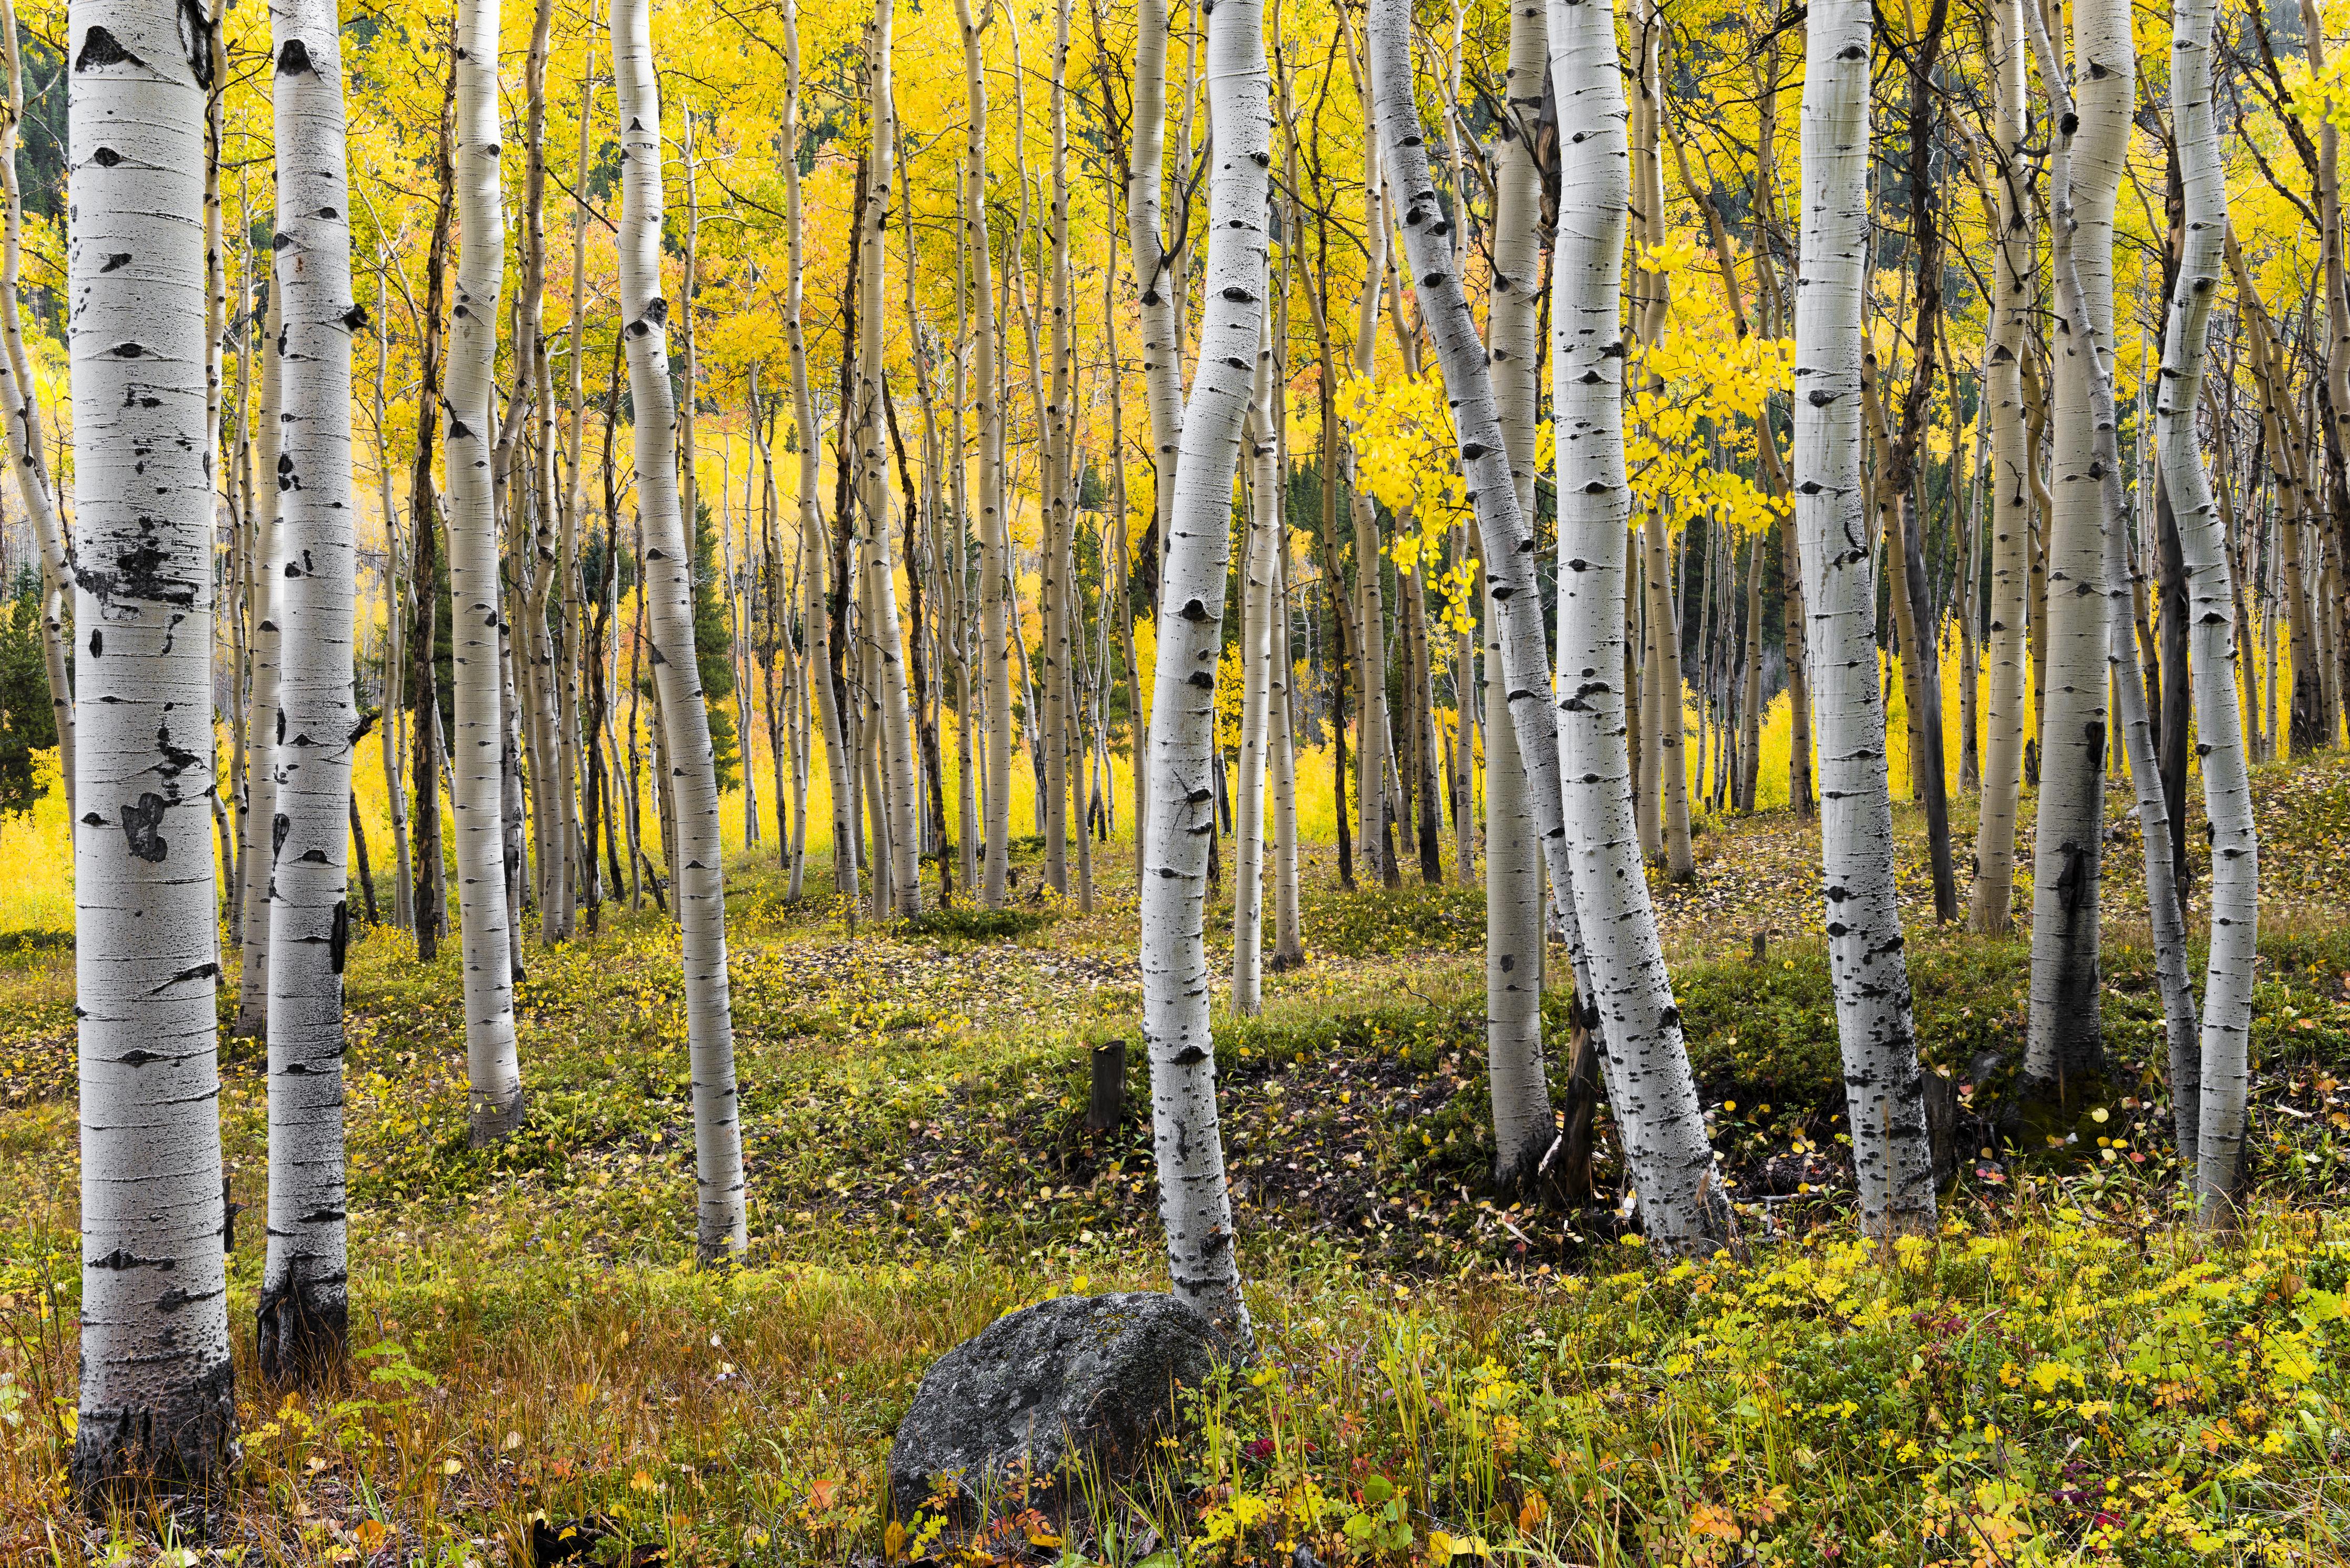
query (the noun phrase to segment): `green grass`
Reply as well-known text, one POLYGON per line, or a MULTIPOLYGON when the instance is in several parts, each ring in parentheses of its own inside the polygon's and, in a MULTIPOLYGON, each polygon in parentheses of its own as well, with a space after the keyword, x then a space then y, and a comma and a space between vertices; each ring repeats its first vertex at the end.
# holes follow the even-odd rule
MULTIPOLYGON (((1783 816, 1715 825, 1699 884, 1659 892, 1692 1058, 1725 1170, 1740 1186, 1747 1256, 1655 1267, 1607 1205, 1572 1214, 1498 1201, 1487 1183, 1480 891, 1467 887, 1341 892, 1326 848, 1307 857, 1306 968, 1268 979, 1262 1017, 1215 1016, 1222 1116, 1260 1356, 1204 1397, 1192 1434, 1126 1496, 1104 1496, 1049 1549, 1042 1519, 1008 1519, 981 1544, 997 1555, 1133 1562, 1180 1541, 1190 1561, 1423 1561, 1457 1548, 1584 1563, 1953 1563, 2343 1561, 2350 1546, 2335 1480, 2350 1463, 2339 1301, 2350 1279, 2350 1226, 2335 1210, 2350 1145, 2350 921, 2339 913, 2350 774, 2336 757, 2258 776, 2269 886, 2254 1032, 2258 1210, 2241 1242, 2210 1246, 2175 1211, 2157 1004, 2125 845, 2109 856, 2106 1016, 2116 1098, 2061 1156, 1970 1144, 1939 1235, 1887 1254, 1855 1243, 1837 1196, 1841 1080, 1803 826, 1783 816)), ((219 1545, 250 1562, 523 1563, 532 1521, 598 1520, 612 1543, 669 1543, 678 1561, 766 1563, 885 1555, 888 1438, 928 1363, 1003 1310, 1062 1292, 1160 1284, 1128 856, 1105 853, 1095 912, 1056 903, 855 925, 827 898, 789 909, 771 871, 744 861, 729 873, 733 979, 753 1250, 731 1278, 692 1272, 691 1123, 675 939, 660 915, 608 911, 603 932, 559 951, 534 948, 517 1000, 528 1107, 522 1131, 493 1151, 466 1148, 458 958, 421 965, 398 934, 372 929, 351 950, 349 1075, 355 1367, 346 1387, 288 1406, 249 1366, 259 1215, 231 1261, 246 1449, 219 1545), (1129 1042, 1128 1124, 1098 1135, 1082 1127, 1090 1046, 1129 1042)), ((0 947, 0 1561, 99 1562, 135 1524, 85 1528, 62 1492, 78 1287, 70 949, 39 936, 0 947)), ((2021 1042, 2024 945, 1936 931, 1913 917, 1909 950, 1925 1057, 1985 1099, 2021 1042)), ((223 1134, 238 1199, 263 1203, 266 1091, 258 1044, 224 1041, 223 1134)), ((1544 1021, 1555 1075, 1567 1042, 1556 997, 1544 1021)), ((1603 1116, 1600 1175, 1617 1174, 1603 1116)))

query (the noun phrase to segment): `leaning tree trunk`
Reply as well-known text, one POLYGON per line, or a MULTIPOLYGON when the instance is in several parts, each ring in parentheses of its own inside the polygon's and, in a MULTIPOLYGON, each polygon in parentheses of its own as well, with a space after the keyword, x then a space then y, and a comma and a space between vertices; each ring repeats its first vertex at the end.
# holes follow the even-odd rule
MULTIPOLYGON (((1506 1192, 1528 1189, 1553 1136, 1553 1114, 1543 1054, 1540 1006, 1544 934, 1539 838, 1495 650, 1491 650, 1484 679, 1486 778, 1486 1030, 1497 1185, 1506 1192)), ((1496 412, 1521 515, 1533 516, 1535 495, 1536 424, 1541 374, 1540 313, 1542 253, 1537 233, 1543 188, 1533 140, 1546 94, 1549 37, 1545 5, 1521 3, 1511 9, 1505 116, 1500 123, 1492 247, 1494 275, 1489 315, 1496 412)), ((1461 825, 1472 819, 1464 734, 1461 796, 1454 808, 1461 825)), ((1471 674, 1464 657, 1455 683, 1461 716, 1469 716, 1471 674)), ((1464 834, 1461 872, 1472 877, 1464 834)), ((1486 605, 1488 636, 1501 623, 1486 605)))
POLYGON ((610 16, 622 147, 622 211, 618 242, 623 322, 634 410, 633 456, 646 547, 645 597, 674 808, 677 909, 681 933, 696 1158, 698 1255, 703 1263, 723 1262, 747 1244, 727 960, 720 796, 693 636, 693 545, 679 496, 675 398, 671 379, 660 268, 663 209, 660 99, 653 63, 648 0, 617 0, 610 16))
POLYGON ((260 1369, 272 1381, 323 1382, 342 1363, 347 1337, 343 969, 350 920, 346 894, 352 755, 360 729, 352 677, 357 556, 350 431, 351 334, 364 318, 351 297, 342 69, 336 0, 280 0, 272 6, 278 228, 274 276, 281 307, 282 438, 276 476, 282 566, 273 571, 281 652, 273 754, 276 789, 269 952, 268 1216, 266 1256, 256 1316, 260 1369))
MULTIPOLYGON (((2085 69, 2076 101, 2057 115, 2049 205, 2058 314, 2054 358, 2053 510, 2048 540, 2046 674, 2035 846, 2030 1014, 2022 1075, 2028 1085, 2066 1106, 2097 1092, 2105 1067, 2100 1023, 2099 919, 2108 650, 2105 532, 2111 523, 2101 490, 2093 384, 2111 333, 2112 220, 2129 129, 2135 72, 2127 7, 2117 0, 2086 0, 2074 13, 2074 56, 2085 69)), ((2042 60, 2045 89, 2062 102, 2066 89, 2053 43, 2042 60)))
MULTIPOLYGON (((1586 151, 1563 171, 1552 305, 1552 383, 1558 430, 1560 697, 1555 736, 1529 736, 1529 711, 1553 716, 1548 703, 1517 701, 1521 693, 1548 694, 1547 670, 1521 674, 1500 639, 1518 747, 1527 760, 1542 835, 1571 847, 1571 858, 1549 857, 1560 903, 1571 897, 1588 950, 1583 1002, 1586 1023, 1597 1025, 1610 1098, 1619 1120, 1648 1233, 1676 1250, 1705 1249, 1732 1234, 1730 1199, 1715 1171, 1642 867, 1626 740, 1625 597, 1631 502, 1623 443, 1621 278, 1630 177, 1613 4, 1552 0, 1548 18, 1551 78, 1563 136, 1586 151)), ((1515 571, 1493 569, 1513 558, 1486 526, 1486 556, 1496 618, 1511 613, 1508 577, 1531 574, 1531 549, 1515 571)), ((1540 637, 1539 606, 1525 616, 1540 637)), ((1464 420, 1463 442, 1479 441, 1464 420)))
POLYGON ((2034 247, 2027 228, 2028 205, 2021 152, 2025 119, 2025 68, 2028 48, 2019 0, 1998 0, 1994 139, 2001 171, 1989 355, 1984 387, 1991 419, 1991 557, 1987 735, 1970 900, 1970 920, 1977 932, 2002 936, 2011 928, 2017 801, 2021 780, 2025 713, 2026 609, 2031 529, 2029 466, 2037 460, 2024 446, 2022 364, 2028 319, 2038 307, 2034 247))
POLYGON ((76 408, 76 626, 89 628, 77 670, 84 709, 78 779, 76 995, 81 1127, 81 1282, 78 1413, 68 1478, 93 1507, 135 1488, 219 1485, 232 1464, 234 1403, 222 1239, 224 1224, 215 1048, 216 920, 210 815, 213 497, 208 459, 203 193, 209 39, 186 32, 186 8, 149 0, 77 1, 68 11, 69 362, 76 408))
POLYGON ((1861 440, 1864 275, 1866 252, 1871 10, 1864 0, 1817 0, 1810 12, 1802 130, 1804 196, 1795 340, 1794 505, 1811 628, 1806 655, 1821 768, 1822 842, 1831 962, 1863 1229, 1876 1235, 1930 1229, 1935 1210, 1932 1165, 1896 893, 1893 837, 1875 628, 1877 596, 1864 513, 1861 440))
POLYGON ((1145 1033, 1151 1059, 1154 1145, 1173 1293, 1246 1342, 1250 1325, 1241 1291, 1219 1126, 1204 930, 1206 862, 1215 826, 1215 687, 1229 566, 1231 493, 1262 333, 1267 281, 1271 115, 1260 0, 1227 0, 1209 16, 1211 134, 1215 150, 1198 370, 1184 411, 1161 592, 1150 742, 1149 847, 1140 903, 1145 1033))
POLYGON ((460 246, 447 370, 445 469, 450 495, 448 566, 455 693, 455 731, 451 753, 465 998, 471 1139, 476 1147, 496 1143, 519 1126, 524 1106, 515 1045, 504 857, 499 553, 490 444, 496 329, 502 291, 504 237, 500 206, 498 91, 499 12, 494 0, 460 0, 457 23, 455 174, 460 246))
POLYGON ((2200 1088, 2196 1139, 2198 1198, 2206 1225, 2232 1225, 2242 1174, 2240 1163, 2246 1122, 2251 983, 2257 930, 2258 857, 2234 666, 2234 590, 2224 535, 2195 437, 2209 313, 2218 291, 2219 254, 2227 222, 2226 195, 2213 100, 2211 54, 2216 0, 2179 0, 2174 7, 2170 80, 2186 212, 2157 410, 2158 457, 2177 518, 2189 597, 2196 723, 2212 854, 2210 935, 2199 1064, 2174 1057, 2172 1092, 2184 1151, 2189 1085, 2200 1088))

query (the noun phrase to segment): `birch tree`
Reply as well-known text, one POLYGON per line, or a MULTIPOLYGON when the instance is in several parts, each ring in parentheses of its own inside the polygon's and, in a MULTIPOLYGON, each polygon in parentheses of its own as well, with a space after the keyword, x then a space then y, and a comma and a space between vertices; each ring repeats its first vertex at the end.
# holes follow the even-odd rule
POLYGON ((2231 1225, 2240 1185, 2249 1084, 2249 1031, 2258 908, 2259 863, 2235 672, 2235 592, 2223 529, 2195 437, 2210 310, 2218 292, 2220 249, 2227 224, 2227 201, 2215 114, 2212 60, 2216 0, 2179 0, 2173 7, 2170 87, 2184 196, 2182 243, 2169 315, 2157 410, 2158 462, 2177 515, 2189 596, 2195 713, 2211 852, 2210 929, 2196 1087, 2197 1130, 2192 1146, 2185 1137, 2189 1081, 2174 1044, 2173 1094, 2182 1153, 2195 1149, 2198 1203, 2206 1225, 2231 1225))
POLYGON ((450 751, 464 981, 471 1139, 476 1147, 497 1142, 519 1126, 523 1112, 512 1001, 511 941, 504 862, 502 670, 497 517, 491 462, 493 377, 505 239, 500 202, 498 91, 499 10, 495 0, 459 0, 456 26, 454 195, 460 235, 445 395, 445 463, 449 497, 449 585, 455 695, 454 740, 450 751))
POLYGON ((2128 8, 2117 0, 2085 0, 2074 12, 2073 56, 2083 79, 2069 89, 2052 45, 2042 59, 2044 91, 2065 107, 2054 114, 2049 209, 2057 301, 2053 372, 2052 514, 2048 530, 2045 684, 2035 846, 2030 1012, 2024 1064, 2024 1081, 2064 1106, 2095 1093, 2103 1073, 2098 947, 2108 648, 2105 534, 2111 523, 2100 481, 2093 384, 2110 339, 2113 215, 2129 131, 2136 74, 2128 8))
MULTIPOLYGON (((962 182, 962 219, 971 269, 974 322, 973 377, 977 403, 980 523, 979 572, 983 701, 986 710, 983 901, 991 909, 1003 907, 1008 886, 1011 756, 1011 691, 1007 616, 1011 572, 1003 463, 997 322, 986 202, 988 100, 980 28, 968 0, 957 0, 969 107, 966 155, 962 182)), ((1162 458, 1163 515, 1172 501, 1170 451, 1162 458)), ((1138 88, 1138 159, 1145 133, 1138 88)), ((1138 745, 1137 764, 1139 772, 1144 751, 1138 745)))
POLYGON ((207 463, 203 146, 211 42, 182 6, 149 0, 76 0, 68 12, 68 356, 76 409, 75 607, 83 723, 77 753, 76 990, 80 1119, 80 1383, 69 1480, 93 1504, 130 1484, 209 1487, 226 1478, 235 1420, 225 1290, 216 1056, 211 667, 213 492, 207 463))
POLYGON ((1862 1227, 1876 1235, 1929 1230, 1935 1211, 1932 1166, 1896 892, 1885 720, 1875 639, 1877 594, 1867 538, 1861 458, 1863 313, 1866 252, 1871 13, 1866 0, 1818 0, 1808 14, 1802 127, 1804 199, 1795 327, 1794 509, 1810 623, 1806 663, 1819 754, 1826 926, 1862 1227))
POLYGON ((276 0, 272 7, 278 236, 273 268, 281 307, 284 413, 276 483, 284 566, 272 572, 282 638, 274 752, 275 813, 269 951, 269 1224, 258 1318, 258 1356, 264 1375, 276 1381, 322 1379, 342 1360, 346 1330, 343 964, 351 924, 345 896, 352 755, 359 728, 352 675, 356 552, 350 440, 351 336, 363 318, 351 296, 341 56, 336 0, 276 0))
POLYGON ((615 0, 610 22, 621 145, 621 215, 619 240, 622 324, 634 409, 633 450, 639 516, 645 535, 645 596, 677 837, 677 909, 682 940, 697 1185, 697 1252, 703 1263, 722 1262, 748 1244, 729 988, 719 791, 693 631, 694 549, 679 495, 676 422, 660 266, 664 195, 661 171, 660 103, 652 57, 649 0, 615 0))
POLYGON ((2031 528, 2029 464, 2036 460, 2024 447, 2022 367, 2028 322, 2038 303, 2034 248, 2029 234, 2022 147, 2026 109, 2027 44, 2019 0, 1999 0, 1994 12, 1995 116, 1991 137, 1999 182, 1993 255, 1993 292, 1983 394, 1991 421, 1991 545, 1987 735, 1970 900, 1970 923, 1979 933, 2003 934, 2011 928, 2017 797, 2021 781, 2025 711, 2026 616, 2031 528))
MULTIPOLYGON (((1553 1136, 1553 1116, 1542 1046, 1540 1005, 1544 938, 1540 848, 1525 773, 1507 707, 1498 649, 1490 649, 1482 689, 1486 734, 1486 951, 1487 1050, 1495 1142, 1495 1179, 1504 1191, 1527 1189, 1553 1136)), ((1510 10, 1505 113, 1497 129, 1492 292, 1489 317, 1497 416, 1521 515, 1533 516, 1535 497, 1536 419, 1542 362, 1540 350, 1541 254, 1538 239, 1542 175, 1532 145, 1549 69, 1546 0, 1514 0, 1510 10)), ((1458 699, 1467 712, 1467 660, 1463 658, 1458 699)), ((1489 638, 1501 623, 1489 604, 1484 617, 1489 638)), ((1465 791, 1455 810, 1464 821, 1471 815, 1465 791)), ((1471 874, 1463 851, 1461 874, 1471 874)))
POLYGON ((909 917, 920 912, 918 779, 894 570, 883 416, 885 236, 895 169, 895 114, 890 90, 894 0, 877 0, 868 57, 872 76, 868 183, 860 223, 865 226, 859 312, 858 452, 861 535, 857 550, 865 568, 871 618, 863 634, 878 672, 879 766, 888 821, 889 882, 893 912, 909 917))
POLYGON ((5 118, 0 118, 0 426, 5 426, 8 456, 40 556, 42 574, 42 649, 57 742, 57 762, 68 825, 76 820, 76 725, 68 664, 69 630, 64 618, 73 577, 48 463, 43 421, 22 334, 19 292, 24 217, 16 166, 19 125, 23 115, 22 68, 15 9, 8 0, 0 0, 0 51, 6 75, 5 118))
POLYGON ((1243 689, 1233 834, 1235 869, 1233 907, 1232 1006, 1243 1017, 1261 1012, 1264 793, 1274 644, 1272 621, 1277 566, 1277 535, 1283 525, 1272 370, 1271 321, 1268 316, 1257 357, 1251 402, 1244 426, 1243 445, 1251 459, 1247 477, 1247 523, 1241 591, 1243 617, 1240 653, 1243 689))
POLYGON ((1209 16, 1207 53, 1213 153, 1203 310, 1195 375, 1184 409, 1160 599, 1149 745, 1149 839, 1140 898, 1143 1027, 1151 1062, 1153 1139, 1173 1293, 1245 1343, 1250 1326, 1241 1292, 1218 1116, 1204 927, 1207 856, 1215 827, 1215 690, 1229 565, 1231 494, 1262 331, 1268 269, 1270 87, 1259 0, 1226 0, 1209 16))
MULTIPOLYGON (((1632 176, 1612 0, 1550 0, 1547 43, 1562 141, 1584 151, 1562 168, 1552 296, 1552 378, 1558 469, 1560 689, 1555 735, 1529 738, 1528 716, 1548 704, 1513 701, 1520 754, 1551 763, 1527 772, 1564 816, 1535 808, 1544 834, 1571 851, 1549 859, 1555 886, 1571 893, 1587 957, 1578 974, 1586 1023, 1597 1029, 1609 1097, 1622 1124, 1645 1228, 1672 1248, 1700 1249, 1731 1235, 1731 1211, 1712 1161, 1642 866, 1627 741, 1626 604, 1630 507, 1622 424, 1622 265, 1632 176)), ((1510 693, 1548 691, 1548 670, 1521 675, 1501 646, 1510 693)), ((1509 559, 1485 524, 1487 565, 1509 559)), ((1524 578, 1531 578, 1531 540, 1520 520, 1524 578)), ((1511 606, 1497 586, 1492 613, 1499 620, 1511 606)), ((1479 438, 1463 421, 1464 458, 1479 438)), ((1539 639, 1539 611, 1526 617, 1539 639)))

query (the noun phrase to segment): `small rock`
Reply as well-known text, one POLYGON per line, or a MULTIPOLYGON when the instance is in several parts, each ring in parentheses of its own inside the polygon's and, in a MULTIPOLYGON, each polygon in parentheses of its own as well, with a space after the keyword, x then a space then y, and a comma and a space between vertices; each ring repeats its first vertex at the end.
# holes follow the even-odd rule
POLYGON ((1207 1320, 1169 1293, 1129 1293, 1059 1297, 1005 1316, 942 1356, 927 1373, 894 1438, 889 1468, 898 1518, 910 1520, 945 1480, 966 1500, 998 1496, 1029 1476, 1049 1487, 1066 1460, 1091 1461, 1115 1480, 1131 1480, 1148 1458, 1152 1439, 1171 1427, 1177 1412, 1176 1388, 1201 1386, 1227 1344, 1207 1320))

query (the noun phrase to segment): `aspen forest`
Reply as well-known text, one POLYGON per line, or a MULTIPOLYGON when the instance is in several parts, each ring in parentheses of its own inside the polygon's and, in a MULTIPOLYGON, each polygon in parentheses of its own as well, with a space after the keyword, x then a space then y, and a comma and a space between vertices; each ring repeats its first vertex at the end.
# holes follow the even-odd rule
POLYGON ((1051 1565, 1055 1568, 2350 1565, 2350 0, 0 0, 0 1566, 1051 1565))

